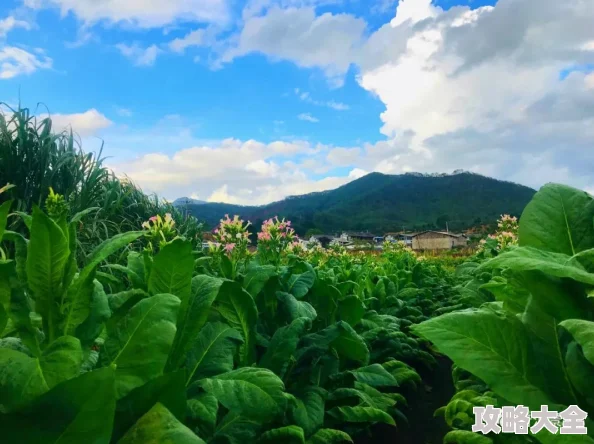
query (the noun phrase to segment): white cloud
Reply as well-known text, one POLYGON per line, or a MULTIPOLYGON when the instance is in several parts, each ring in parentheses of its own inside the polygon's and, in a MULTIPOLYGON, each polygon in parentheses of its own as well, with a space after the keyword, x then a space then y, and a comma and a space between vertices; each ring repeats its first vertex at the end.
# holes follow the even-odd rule
POLYGON ((590 130, 594 122, 594 97, 591 93, 592 78, 585 72, 574 72, 564 80, 559 80, 559 73, 570 66, 580 66, 594 63, 594 54, 588 49, 594 35, 594 4, 590 2, 561 2, 545 0, 536 5, 530 1, 500 0, 495 7, 484 7, 472 11, 466 7, 456 7, 446 12, 432 5, 429 0, 406 0, 400 3, 396 18, 370 36, 359 60, 361 70, 358 81, 363 88, 375 94, 387 107, 381 115, 383 133, 388 141, 367 147, 359 161, 368 169, 392 173, 408 171, 447 171, 462 168, 538 186, 554 177, 579 186, 591 185, 594 181, 590 172, 594 166, 594 131, 590 130), (554 169, 565 172, 562 177, 548 174, 554 169))
POLYGON ((72 129, 73 132, 78 134, 83 137, 96 134, 97 132, 110 126, 114 123, 94 108, 81 113, 67 114, 51 114, 52 124, 54 130, 57 131, 68 130, 72 129))
POLYGON ((26 75, 31 74, 39 69, 48 69, 52 67, 52 59, 44 55, 42 51, 37 51, 37 55, 20 48, 12 46, 4 46, 0 48, 0 79, 9 79, 21 75, 26 75))
POLYGON ((356 164, 359 160, 362 153, 360 148, 334 148, 329 151, 326 157, 326 161, 330 164, 334 166, 345 166, 352 165, 356 164))
POLYGON ((122 43, 115 45, 122 55, 132 60, 135 65, 140 66, 154 66, 157 56, 163 51, 154 44, 145 48, 142 47, 136 43, 132 45, 128 45, 122 43))
POLYGON ((391 21, 391 25, 395 27, 404 23, 408 25, 413 25, 420 21, 428 18, 437 16, 442 11, 441 8, 437 7, 432 4, 432 0, 400 0, 397 9, 396 17, 391 21))
POLYGON ((319 119, 315 118, 315 117, 308 113, 302 113, 297 116, 299 120, 301 120, 313 123, 318 123, 319 121, 319 119))
POLYGON ((227 0, 177 0, 157 1, 135 0, 24 0, 24 5, 34 9, 47 8, 58 8, 63 16, 72 13, 80 20, 88 24, 92 24, 102 21, 110 23, 119 23, 136 27, 149 28, 161 27, 178 22, 197 22, 201 23, 224 22, 228 20, 231 14, 227 0))
MULTIPOLYGON (((145 192, 156 192, 170 200, 193 193, 208 197, 207 200, 243 204, 263 204, 282 199, 288 196, 335 188, 360 176, 360 171, 356 170, 349 176, 336 177, 332 176, 319 180, 310 179, 311 168, 318 165, 306 161, 323 155, 331 148, 323 145, 313 145, 303 141, 288 142, 278 141, 266 144, 254 140, 242 141, 234 139, 227 139, 221 141, 179 150, 172 154, 154 152, 109 165, 118 174, 124 174, 141 186, 145 192), (306 160, 301 163, 294 161, 296 155, 302 156, 306 160)), ((137 142, 143 144, 140 138, 137 142)))
POLYGON ((347 14, 335 14, 327 13, 317 16, 314 7, 292 8, 281 9, 277 5, 267 10, 265 15, 256 15, 247 17, 233 47, 229 48, 222 57, 221 62, 229 62, 235 58, 251 53, 263 53, 275 60, 290 60, 302 67, 310 68, 317 67, 322 69, 335 86, 341 85, 344 77, 361 43, 366 26, 365 21, 347 14))
POLYGON ((27 30, 31 29, 31 25, 27 22, 22 20, 19 20, 12 16, 9 16, 0 20, 0 38, 4 37, 12 30, 16 28, 22 28, 27 30))
POLYGON ((187 34, 182 38, 177 38, 173 40, 169 43, 169 47, 172 51, 180 53, 184 52, 186 48, 194 46, 202 46, 204 42, 205 33, 205 29, 197 29, 187 34))

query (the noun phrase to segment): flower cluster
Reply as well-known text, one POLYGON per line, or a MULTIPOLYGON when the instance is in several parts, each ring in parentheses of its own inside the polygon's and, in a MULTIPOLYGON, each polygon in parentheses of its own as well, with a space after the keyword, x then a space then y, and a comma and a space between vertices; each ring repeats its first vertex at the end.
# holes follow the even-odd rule
POLYGON ((279 265, 283 253, 292 245, 296 238, 294 229, 291 226, 291 222, 284 219, 281 220, 277 217, 266 220, 262 225, 261 230, 258 234, 258 253, 261 263, 270 263, 275 265, 279 265))
POLYGON ((305 250, 301 243, 297 241, 293 241, 292 243, 288 245, 286 250, 287 254, 291 254, 301 256, 304 252, 305 250))
POLYGON ((251 224, 249 221, 246 223, 236 215, 231 219, 227 213, 224 219, 221 219, 219 225, 213 232, 216 242, 210 246, 212 251, 218 247, 223 250, 228 257, 234 259, 243 259, 247 254, 248 246, 250 242, 248 228, 251 224))
POLYGON ((166 213, 164 217, 157 215, 150 217, 149 220, 142 223, 142 227, 146 232, 146 237, 149 238, 149 247, 152 251, 152 244, 158 242, 161 248, 168 242, 169 242, 177 237, 177 231, 175 227, 175 222, 170 213, 166 213))
POLYGON ((498 221, 496 234, 490 234, 487 238, 480 241, 479 252, 484 251, 489 248, 493 249, 498 252, 510 246, 518 245, 518 231, 519 227, 517 218, 509 215, 502 215, 498 221))
POLYGON ((391 254, 406 253, 415 254, 413 250, 406 243, 402 241, 383 242, 383 252, 386 254, 391 254))
POLYGON ((51 218, 56 220, 66 216, 69 211, 69 205, 65 200, 63 195, 57 194, 50 186, 49 190, 49 194, 45 202, 46 209, 47 213, 51 218))

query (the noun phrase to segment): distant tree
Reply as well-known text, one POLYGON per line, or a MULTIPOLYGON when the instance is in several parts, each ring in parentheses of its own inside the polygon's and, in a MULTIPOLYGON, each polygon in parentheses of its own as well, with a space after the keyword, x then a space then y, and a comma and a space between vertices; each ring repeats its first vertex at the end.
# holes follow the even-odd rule
POLYGON ((305 239, 309 239, 311 236, 324 234, 323 231, 317 228, 310 228, 312 229, 308 229, 304 236, 305 239))
POLYGON ((444 229, 446 228, 446 224, 448 223, 450 219, 449 215, 445 214, 444 215, 440 215, 436 220, 436 221, 435 225, 440 229, 444 229))

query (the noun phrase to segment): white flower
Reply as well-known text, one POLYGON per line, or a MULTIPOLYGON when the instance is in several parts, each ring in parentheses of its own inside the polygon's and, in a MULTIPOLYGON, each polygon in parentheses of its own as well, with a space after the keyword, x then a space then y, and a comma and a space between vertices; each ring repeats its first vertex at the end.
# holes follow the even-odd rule
POLYGON ((237 233, 236 236, 237 239, 241 239, 242 237, 242 233, 237 233))

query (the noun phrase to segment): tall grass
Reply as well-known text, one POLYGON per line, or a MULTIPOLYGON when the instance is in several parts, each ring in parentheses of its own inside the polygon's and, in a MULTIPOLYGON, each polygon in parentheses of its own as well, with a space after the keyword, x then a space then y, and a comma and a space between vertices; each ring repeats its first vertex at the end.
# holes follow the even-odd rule
MULTIPOLYGON (((102 153, 85 153, 72 131, 53 132, 51 118, 36 119, 26 107, 0 115, 0 187, 8 183, 15 185, 0 195, 0 203, 13 198, 13 211, 30 212, 34 204, 42 207, 51 187, 55 192, 65 196, 73 214, 86 209, 93 209, 81 220, 78 237, 82 254, 87 254, 95 245, 119 232, 140 229, 141 223, 156 214, 172 213, 181 234, 197 242, 201 241, 202 226, 195 218, 185 215, 154 195, 148 196, 129 180, 117 178, 103 163, 102 153)), ((26 229, 20 217, 12 217, 8 228, 21 232, 26 229)))

